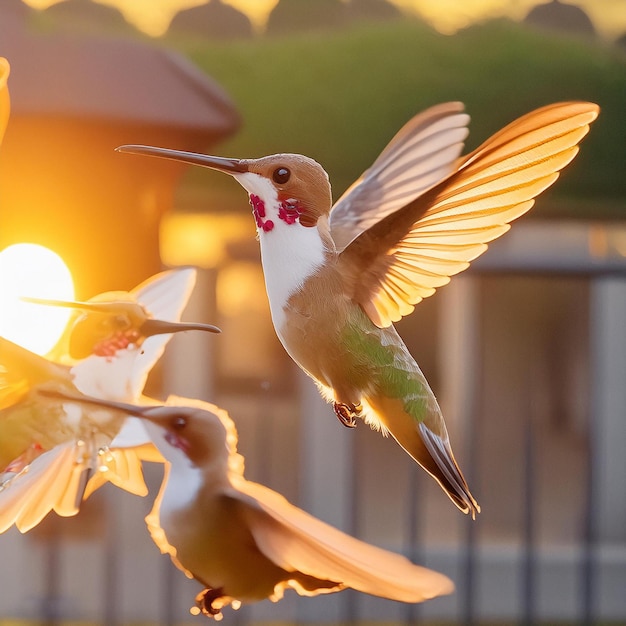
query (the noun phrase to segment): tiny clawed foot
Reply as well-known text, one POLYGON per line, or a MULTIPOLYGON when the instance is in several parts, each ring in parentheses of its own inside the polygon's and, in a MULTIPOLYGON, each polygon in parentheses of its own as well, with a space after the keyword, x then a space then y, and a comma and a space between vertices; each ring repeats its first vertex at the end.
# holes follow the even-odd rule
POLYGON ((219 588, 217 589, 206 589, 204 590, 196 596, 196 604, 200 611, 209 618, 213 618, 219 621, 222 617, 221 608, 214 607, 213 603, 224 595, 223 589, 219 588))
POLYGON ((348 404, 335 402, 333 405, 334 412, 341 423, 346 427, 351 428, 355 428, 357 424, 356 418, 360 416, 362 411, 361 405, 348 404))

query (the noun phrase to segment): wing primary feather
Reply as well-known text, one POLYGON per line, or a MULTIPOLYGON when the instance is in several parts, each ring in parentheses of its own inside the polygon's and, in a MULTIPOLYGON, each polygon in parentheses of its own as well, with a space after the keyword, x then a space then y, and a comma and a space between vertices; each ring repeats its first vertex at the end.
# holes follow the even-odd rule
POLYGON ((55 507, 62 497, 75 465, 75 455, 73 442, 58 446, 54 449, 39 456, 21 472, 2 484, 0 491, 0 533, 14 524, 23 533, 34 527, 55 507))
POLYGON ((453 591, 453 583, 441 574, 413 564, 405 557, 362 542, 324 523, 292 505, 279 495, 255 483, 246 483, 244 490, 255 501, 245 506, 245 513, 249 520, 252 533, 260 549, 279 566, 289 571, 301 572, 323 580, 335 581, 363 592, 404 602, 418 602, 453 591))
POLYGON ((463 111, 463 104, 456 102, 436 106, 414 117, 396 134, 372 165, 339 199, 332 208, 329 221, 332 237, 338 250, 342 250, 363 231, 414 199, 450 174, 458 161, 467 132, 468 117, 463 111))
MULTIPOLYGON (((369 215, 370 226, 349 243, 339 254, 340 271, 345 278, 348 292, 363 308, 376 325, 384 327, 399 319, 419 301, 435 290, 425 293, 425 289, 446 284, 446 280, 437 285, 426 277, 446 273, 449 277, 463 270, 486 249, 488 243, 505 233, 510 227, 510 222, 527 212, 533 205, 536 197, 556 181, 561 171, 578 153, 578 144, 589 131, 589 124, 597 117, 599 108, 592 103, 566 102, 547 106, 525 115, 498 132, 467 156, 459 159, 455 165, 456 170, 443 180, 400 208, 384 214, 379 221, 369 215), (417 251, 434 246, 443 251, 448 246, 451 253, 447 273, 441 258, 430 260, 427 254, 417 251), (399 301, 399 288, 406 294, 404 302, 399 301)), ((393 189, 387 189, 390 198, 395 199, 393 189)))

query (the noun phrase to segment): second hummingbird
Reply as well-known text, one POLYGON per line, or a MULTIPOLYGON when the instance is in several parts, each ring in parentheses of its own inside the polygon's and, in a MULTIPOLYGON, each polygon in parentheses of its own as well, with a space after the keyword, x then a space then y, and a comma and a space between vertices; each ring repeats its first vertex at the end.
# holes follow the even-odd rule
POLYGON ((297 364, 313 379, 344 425, 354 427, 358 417, 385 434, 389 433, 434 478, 460 510, 475 516, 480 510, 454 457, 441 410, 428 383, 391 323, 412 312, 415 304, 445 284, 485 250, 488 243, 508 230, 510 222, 530 209, 536 196, 558 179, 559 171, 573 159, 599 109, 594 103, 566 102, 542 107, 514 121, 468 155, 460 157, 469 119, 459 102, 437 105, 411 119, 397 134, 374 163, 333 205, 328 175, 315 160, 296 154, 278 154, 256 159, 231 159, 145 146, 122 146, 119 151, 167 158, 207 167, 230 174, 247 190, 260 241, 262 261, 273 323, 280 341, 297 364))

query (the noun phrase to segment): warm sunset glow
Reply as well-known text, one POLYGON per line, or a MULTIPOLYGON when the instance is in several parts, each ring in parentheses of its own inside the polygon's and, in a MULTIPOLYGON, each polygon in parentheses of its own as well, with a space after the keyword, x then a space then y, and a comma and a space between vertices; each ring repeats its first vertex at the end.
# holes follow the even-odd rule
POLYGON ((10 70, 9 62, 4 58, 0 56, 0 142, 2 140, 9 116, 10 108, 10 101, 7 83, 10 70))
MULTIPOLYGON (((407 12, 419 15, 442 33, 451 34, 476 22, 501 17, 505 17, 515 20, 522 20, 534 6, 548 2, 549 0, 477 0, 470 2, 463 0, 439 0, 435 3, 431 0, 389 0, 407 12)), ((617 36, 626 30, 626 10, 624 10, 624 0, 562 0, 568 4, 572 4, 580 7, 587 13, 598 31, 603 35, 611 38, 617 36)))
POLYGON ((164 215, 160 225, 160 256, 165 265, 172 266, 194 265, 205 268, 215 268, 226 256, 226 247, 229 242, 238 240, 254 234, 252 222, 247 215, 222 215, 176 212, 164 215))
MULTIPOLYGON (((517 20, 522 19, 534 5, 546 3, 546 0, 460 0, 388 0, 409 14, 414 14, 420 16, 441 32, 449 35, 474 22, 499 17, 507 17, 517 20)), ((115 7, 122 11, 127 20, 148 34, 154 36, 159 36, 165 33, 174 15, 180 10, 204 4, 208 0, 96 0, 100 3, 115 7)), ((624 0, 566 0, 569 4, 574 4, 584 9, 589 15, 598 31, 609 38, 613 38, 626 31, 626 12, 624 8, 624 0)), ((269 15, 279 0, 221 0, 246 14, 258 31, 263 30, 269 15)), ((28 4, 36 8, 43 9, 61 0, 23 0, 28 4)))
POLYGON ((0 335, 38 354, 45 354, 52 349, 60 337, 72 312, 70 309, 51 307, 24 302, 20 298, 25 296, 51 299, 74 300, 74 288, 71 274, 64 262, 57 254, 46 248, 35 244, 22 243, 10 246, 0 252, 0 335))

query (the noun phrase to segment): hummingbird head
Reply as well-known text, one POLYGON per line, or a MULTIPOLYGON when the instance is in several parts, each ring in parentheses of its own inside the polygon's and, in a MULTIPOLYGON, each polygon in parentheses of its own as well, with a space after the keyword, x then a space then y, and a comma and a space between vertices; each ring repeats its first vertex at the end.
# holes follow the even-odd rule
POLYGON ((228 432, 226 426, 213 411, 194 407, 165 405, 156 407, 148 407, 136 415, 150 423, 148 429, 154 443, 166 459, 174 464, 180 461, 181 453, 195 466, 199 468, 228 462, 231 450, 228 444, 228 432))
POLYGON ((332 205, 331 187, 328 176, 320 164, 310 158, 297 154, 277 154, 255 159, 232 159, 146 146, 126 145, 116 149, 121 152, 154 156, 206 167, 232 175, 248 192, 257 227, 259 233, 269 233, 282 224, 289 226, 295 225, 309 228, 321 225, 320 220, 326 221, 332 205))
POLYGON ((130 345, 137 345, 141 343, 142 336, 139 330, 148 317, 142 306, 135 302, 120 300, 106 300, 107 296, 118 296, 112 293, 99 296, 85 305, 93 305, 86 308, 78 306, 79 312, 74 319, 69 330, 69 354, 74 359, 82 359, 94 354, 100 356, 113 356, 117 350, 126 348, 130 345))
POLYGON ((118 350, 126 349, 130 346, 140 346, 146 338, 156 335, 172 333, 189 330, 202 330, 219 333, 220 329, 212 325, 154 320, 143 306, 134 300, 129 292, 109 292, 97 295, 88 302, 80 302, 25 298, 29 302, 46 305, 74 308, 80 311, 71 323, 67 332, 69 354, 72 359, 79 360, 92 355, 110 357, 114 356, 118 350))
POLYGON ((331 189, 327 173, 317 162, 305 156, 294 154, 278 154, 255 159, 232 159, 146 146, 128 145, 116 149, 121 152, 159 157, 218 170, 233 176, 248 192, 261 248, 261 257, 273 323, 277 329, 285 323, 285 308, 292 295, 302 288, 307 279, 320 270, 336 250, 330 231, 329 215, 332 204, 331 189))
POLYGON ((37 393, 43 397, 97 407, 119 412, 127 416, 140 418, 146 422, 152 440, 164 457, 173 464, 179 464, 185 457, 195 466, 199 468, 223 463, 242 473, 243 472, 231 457, 239 457, 236 453, 237 435, 233 422, 224 410, 203 401, 173 397, 164 405, 138 405, 82 394, 44 385, 37 388, 37 393))
POLYGON ((248 168, 246 172, 233 174, 237 181, 248 191, 253 212, 259 233, 269 232, 282 223, 288 226, 297 225, 307 228, 316 227, 320 218, 327 218, 332 204, 331 189, 327 173, 315 160, 297 154, 279 154, 244 161, 248 168))

